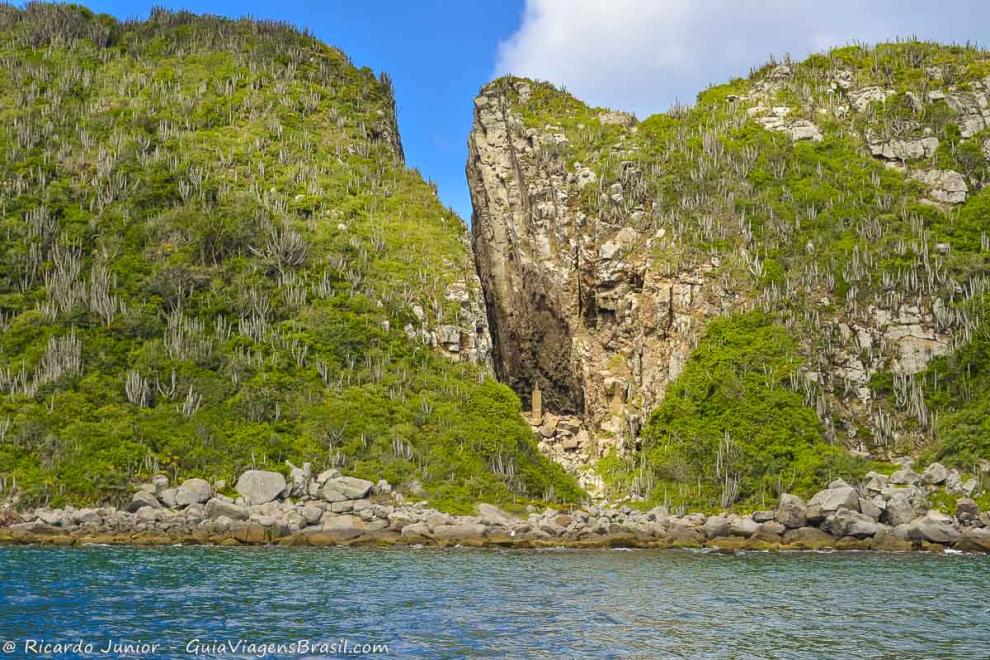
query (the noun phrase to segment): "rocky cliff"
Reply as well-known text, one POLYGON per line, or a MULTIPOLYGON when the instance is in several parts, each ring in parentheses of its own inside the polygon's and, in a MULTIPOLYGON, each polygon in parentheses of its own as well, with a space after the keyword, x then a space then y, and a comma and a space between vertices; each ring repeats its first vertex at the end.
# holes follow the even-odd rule
MULTIPOLYGON (((626 453, 636 450, 638 434, 703 337, 710 318, 739 313, 766 312, 799 341, 802 364, 781 382, 816 410, 826 440, 862 454, 886 457, 938 449, 939 415, 956 412, 967 403, 933 385, 932 360, 968 343, 982 326, 988 241, 982 187, 988 173, 990 58, 984 51, 914 42, 830 51, 801 63, 772 62, 745 78, 704 92, 696 105, 638 121, 625 113, 590 107, 545 83, 507 77, 487 85, 476 98, 467 169, 475 210, 472 228, 476 261, 488 308, 497 373, 527 401, 543 399, 536 418, 546 451, 572 469, 593 462, 613 446, 626 453), (577 416, 581 427, 563 447, 554 427, 558 415, 577 416)), ((940 372, 958 375, 963 363, 948 357, 938 362, 940 372)))

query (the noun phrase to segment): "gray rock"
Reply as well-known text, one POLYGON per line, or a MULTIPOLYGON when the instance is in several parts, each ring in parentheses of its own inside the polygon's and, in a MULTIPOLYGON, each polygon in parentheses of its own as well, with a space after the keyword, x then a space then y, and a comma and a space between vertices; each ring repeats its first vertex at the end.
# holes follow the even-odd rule
POLYGON ((955 515, 956 519, 961 523, 965 525, 971 524, 979 518, 980 514, 980 509, 976 502, 970 498, 961 498, 956 501, 955 515))
POLYGON ((163 491, 169 487, 169 478, 165 475, 159 474, 153 476, 151 482, 154 488, 154 494, 159 497, 163 491))
POLYGON ((401 535, 406 538, 421 539, 428 539, 432 537, 430 530, 426 523, 422 522, 418 522, 402 526, 401 535))
POLYGON ((898 538, 905 540, 910 540, 911 538, 910 534, 911 524, 909 523, 904 523, 892 528, 894 535, 898 538))
POLYGON ((290 475, 289 479, 290 489, 290 496, 295 497, 302 497, 307 494, 307 487, 311 476, 312 468, 310 463, 304 463, 301 469, 290 462, 285 461, 290 468, 290 475))
POLYGON ((775 516, 775 511, 759 511, 753 512, 752 517, 754 522, 761 523, 769 522, 774 520, 775 516))
POLYGON ((316 478, 316 482, 321 485, 327 481, 334 478, 339 477, 341 474, 339 470, 333 469, 331 468, 320 473, 316 478))
POLYGON ((948 476, 948 470, 940 463, 936 462, 929 465, 922 474, 922 479, 926 484, 937 485, 943 483, 948 476))
POLYGON ((337 515, 327 518, 325 518, 322 527, 323 532, 331 532, 335 539, 340 540, 345 540, 357 537, 364 533, 368 528, 367 523, 358 517, 350 515, 337 515))
POLYGON ((102 517, 99 511, 94 509, 84 508, 72 512, 70 516, 71 521, 76 524, 97 524, 102 521, 102 517))
POLYGON ((889 479, 889 483, 897 485, 912 485, 917 484, 921 479, 922 477, 909 468, 902 468, 891 475, 889 479))
POLYGON ((932 169, 934 170, 921 170, 909 172, 909 176, 924 183, 929 189, 929 197, 937 201, 949 204, 960 204, 966 201, 968 189, 965 179, 958 171, 950 170, 932 169))
POLYGON ((375 485, 373 491, 375 494, 382 495, 386 495, 392 492, 392 486, 388 481, 384 479, 380 479, 375 485))
POLYGON ((322 490, 322 497, 326 500, 332 502, 365 498, 372 491, 374 484, 369 481, 352 477, 341 476, 332 478, 326 481, 322 490))
POLYGON ((807 523, 807 505, 800 497, 790 494, 781 494, 775 515, 775 519, 789 529, 794 529, 804 527, 807 523))
POLYGON ((753 521, 751 517, 744 517, 738 518, 731 523, 730 528, 731 535, 735 536, 748 537, 755 533, 759 528, 759 524, 753 521))
POLYGON ((963 482, 960 488, 961 493, 967 497, 972 497, 979 489, 979 482, 974 478, 972 478, 964 482, 963 482))
POLYGON ((206 519, 215 519, 224 516, 231 520, 247 520, 249 516, 246 508, 230 502, 216 498, 212 498, 206 504, 204 513, 206 519))
POLYGON ((873 142, 868 145, 873 156, 887 160, 900 161, 913 160, 930 157, 938 147, 938 139, 933 136, 919 139, 911 140, 891 139, 885 142, 873 142))
POLYGON ((778 536, 782 535, 787 529, 785 525, 776 521, 773 520, 767 521, 760 524, 759 534, 766 537, 778 536))
POLYGON ((137 491, 132 497, 131 502, 126 506, 126 511, 133 513, 137 512, 142 508, 149 507, 153 509, 157 509, 161 508, 160 502, 151 494, 146 491, 137 491))
POLYGON ((889 479, 887 476, 871 472, 867 476, 867 482, 865 486, 865 490, 870 492, 879 493, 885 489, 889 484, 889 479))
POLYGON ((846 537, 865 538, 873 536, 879 529, 877 522, 866 514, 844 508, 840 508, 826 519, 822 525, 823 529, 838 538, 846 537))
POLYGON ((210 485, 207 481, 197 478, 192 478, 183 482, 178 489, 176 495, 176 502, 178 506, 183 506, 193 504, 201 504, 206 502, 211 498, 213 493, 210 485))
POLYGON ((958 494, 962 492, 962 483, 961 476, 957 469, 951 469, 947 475, 943 486, 951 493, 958 494))
MULTIPOLYGON (((44 510, 38 513, 38 518, 40 521, 49 525, 60 527, 65 526, 70 521, 64 510, 58 509, 53 509, 51 510, 44 510)), ((140 492, 135 495, 145 495, 148 493, 140 492)))
POLYGON ((826 515, 818 504, 812 505, 809 504, 807 508, 807 525, 816 525, 823 521, 826 515))
POLYGON ((459 523, 448 525, 441 525, 434 528, 433 533, 434 538, 458 541, 467 540, 479 540, 485 537, 487 529, 483 524, 459 523))
POLYGON ((859 496, 855 489, 847 485, 828 489, 818 492, 809 502, 809 506, 818 506, 823 514, 831 513, 841 508, 845 508, 854 511, 859 511, 859 496))
POLYGON ((163 513, 163 510, 159 508, 154 508, 146 505, 145 507, 138 509, 135 516, 138 520, 145 522, 153 522, 161 519, 159 515, 163 513))
POLYGON ((934 510, 929 510, 925 516, 917 518, 911 522, 908 531, 909 537, 915 540, 925 540, 936 543, 946 544, 953 543, 958 540, 961 534, 953 518, 934 510))
POLYGON ((285 489, 287 484, 284 476, 277 472, 257 470, 248 470, 241 475, 234 489, 244 498, 246 504, 253 505, 265 504, 277 498, 285 489))
POLYGON ((709 516, 706 520, 703 526, 705 537, 709 539, 729 536, 731 533, 731 523, 725 516, 709 516))
POLYGON ((497 525, 505 527, 509 527, 513 526, 516 520, 509 514, 497 507, 493 505, 485 503, 480 503, 477 508, 480 520, 489 525, 497 525))
POLYGON ((819 128, 813 123, 807 120, 802 119, 794 122, 789 126, 788 130, 791 136, 792 140, 796 141, 805 140, 820 141, 823 139, 819 128))
POLYGON ((307 505, 302 508, 300 512, 303 519, 306 523, 311 525, 317 523, 321 518, 323 514, 323 510, 314 505, 307 505))
POLYGON ((882 516, 883 520, 888 524, 895 527, 899 525, 909 523, 919 516, 923 514, 927 507, 927 501, 914 489, 902 489, 893 493, 887 502, 887 507, 882 516))
POLYGON ((785 543, 794 544, 796 543, 810 545, 813 547, 826 545, 829 546, 835 541, 833 537, 817 528, 811 527, 804 527, 800 528, 792 529, 786 531, 783 539, 785 543))
POLYGON ((161 492, 158 498, 165 507, 174 508, 178 505, 176 500, 177 490, 176 488, 167 488, 161 492))
POLYGON ((353 511, 354 507, 354 500, 341 500, 330 502, 329 511, 336 513, 348 513, 353 511))
POLYGON ((868 499, 860 498, 859 503, 859 507, 861 512, 875 521, 879 521, 881 517, 882 511, 878 506, 868 499))
POLYGON ((981 552, 990 553, 990 529, 980 528, 968 528, 962 532, 961 537, 957 543, 955 548, 971 552, 981 552))

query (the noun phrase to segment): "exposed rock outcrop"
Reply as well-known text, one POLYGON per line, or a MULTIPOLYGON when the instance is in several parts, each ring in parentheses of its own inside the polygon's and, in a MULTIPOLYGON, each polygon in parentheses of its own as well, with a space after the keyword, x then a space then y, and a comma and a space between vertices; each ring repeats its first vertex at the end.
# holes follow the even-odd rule
MULTIPOLYGON (((576 162, 573 172, 547 156, 568 138, 548 126, 544 132, 526 128, 512 109, 503 84, 517 85, 510 91, 524 97, 528 92, 527 83, 501 81, 488 86, 475 100, 474 127, 470 137, 467 173, 475 210, 472 228, 476 260, 487 304, 493 341, 496 373, 528 402, 539 387, 543 409, 553 414, 581 417, 587 439, 576 430, 557 447, 554 433, 542 433, 545 447, 561 458, 575 453, 590 461, 613 447, 628 449, 650 409, 682 367, 706 318, 727 310, 733 302, 709 276, 714 267, 710 262, 688 268, 650 262, 648 251, 670 239, 662 232, 645 236, 630 223, 623 226, 584 213, 574 202, 586 187, 602 187, 595 173, 576 162)), ((598 122, 630 126, 633 120, 627 115, 603 113, 598 122)), ((602 191, 620 204, 625 197, 621 181, 602 191)), ((638 175, 631 166, 624 175, 631 181, 638 175)))
POLYGON ((381 479, 377 484, 330 471, 303 479, 301 497, 291 497, 286 488, 270 501, 253 503, 259 491, 263 500, 273 491, 280 473, 250 470, 237 480, 250 493, 235 500, 217 493, 204 504, 165 506, 156 499, 154 483, 143 485, 125 512, 112 507, 51 509, 44 507, 15 514, 0 506, 0 543, 41 543, 61 545, 110 544, 158 545, 185 544, 247 545, 408 545, 529 547, 587 547, 708 548, 723 552, 746 550, 819 550, 942 551, 949 546, 965 552, 990 552, 990 517, 969 500, 955 517, 928 509, 904 524, 883 521, 842 505, 870 495, 881 476, 872 474, 866 486, 858 488, 836 481, 810 499, 809 512, 820 502, 843 501, 825 517, 805 517, 805 502, 792 495, 782 495, 776 511, 759 511, 745 515, 732 512, 710 515, 695 513, 675 515, 662 506, 644 512, 629 507, 583 506, 564 510, 527 508, 527 514, 519 515, 485 503, 477 504, 477 515, 452 515, 430 508, 426 502, 409 502, 381 479))

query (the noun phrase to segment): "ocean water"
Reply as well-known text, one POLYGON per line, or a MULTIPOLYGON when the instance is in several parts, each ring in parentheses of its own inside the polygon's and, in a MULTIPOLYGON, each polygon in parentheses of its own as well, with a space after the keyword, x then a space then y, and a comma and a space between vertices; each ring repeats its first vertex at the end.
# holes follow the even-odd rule
POLYGON ((549 550, 212 548, 0 547, 0 657, 37 657, 47 649, 51 657, 275 657, 348 655, 384 644, 371 657, 611 657, 856 658, 990 657, 990 556, 859 553, 745 553, 732 556, 692 551, 549 550))

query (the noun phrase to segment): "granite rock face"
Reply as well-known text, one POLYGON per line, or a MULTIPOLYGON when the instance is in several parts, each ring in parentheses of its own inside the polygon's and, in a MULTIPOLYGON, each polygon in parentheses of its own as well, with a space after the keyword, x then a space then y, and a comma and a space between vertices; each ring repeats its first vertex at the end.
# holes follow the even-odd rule
MULTIPOLYGON (((652 265, 645 249, 670 237, 642 234, 626 216, 618 223, 610 219, 587 216, 572 201, 592 189, 621 205, 626 198, 625 187, 634 186, 639 173, 629 167, 624 180, 604 187, 594 172, 576 163, 574 172, 551 156, 567 138, 561 132, 527 129, 512 108, 503 88, 494 83, 475 99, 474 127, 470 136, 467 173, 474 205, 473 240, 477 266, 488 309, 497 375, 529 403, 557 416, 580 418, 580 428, 562 439, 557 451, 547 442, 545 451, 573 471, 575 465, 591 463, 615 445, 622 452, 630 447, 651 408, 661 399, 668 383, 678 375, 707 317, 729 311, 734 301, 709 276, 714 266, 708 262, 672 269, 652 265)), ((533 426, 543 427, 542 411, 534 411, 533 426)), ((527 94, 527 83, 519 83, 512 93, 527 94)), ((635 120, 626 116, 621 124, 628 128, 635 120)), ((557 434, 551 429, 541 437, 549 440, 557 434)), ((618 123, 610 114, 599 122, 618 123)))

